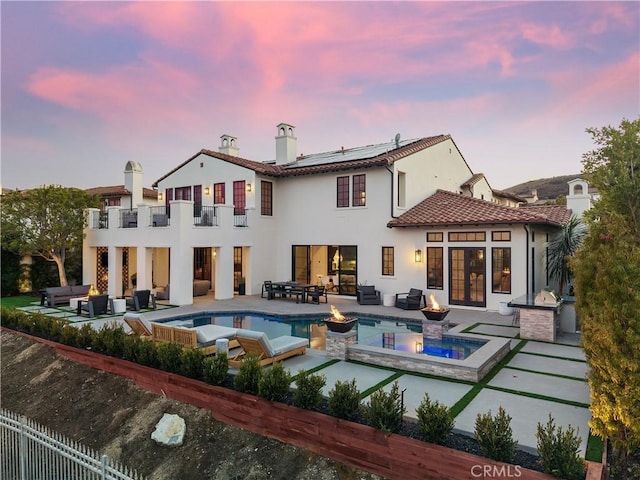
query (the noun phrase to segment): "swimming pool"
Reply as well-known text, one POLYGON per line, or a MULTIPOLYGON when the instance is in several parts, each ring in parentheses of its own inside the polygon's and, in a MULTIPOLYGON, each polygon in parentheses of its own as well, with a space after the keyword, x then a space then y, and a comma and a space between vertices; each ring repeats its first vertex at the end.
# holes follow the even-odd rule
MULTIPOLYGON (((365 346, 376 347, 403 352, 418 353, 431 356, 461 360, 466 359, 484 345, 486 341, 461 338, 444 338, 440 341, 423 338, 421 321, 402 321, 373 317, 359 316, 355 327, 357 343, 365 346)), ((238 313, 209 313, 179 317, 162 323, 192 327, 213 324, 265 332, 270 339, 285 335, 307 338, 311 349, 326 350, 325 333, 327 329, 323 322, 327 315, 299 316, 282 317, 252 312, 240 312, 238 313)))

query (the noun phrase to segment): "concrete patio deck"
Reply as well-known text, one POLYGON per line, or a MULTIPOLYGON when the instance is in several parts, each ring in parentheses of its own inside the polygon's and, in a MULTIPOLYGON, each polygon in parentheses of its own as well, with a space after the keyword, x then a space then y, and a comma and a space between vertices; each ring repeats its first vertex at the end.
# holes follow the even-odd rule
MULTIPOLYGON (((521 449, 536 453, 536 441, 535 434, 537 423, 545 424, 550 413, 557 424, 566 429, 570 425, 578 429, 582 440, 581 453, 586 451, 589 432, 589 389, 586 380, 587 367, 578 334, 562 334, 555 344, 517 339, 518 327, 512 326, 512 316, 501 316, 496 312, 483 312, 454 308, 447 317, 456 330, 465 330, 469 333, 484 337, 493 336, 512 338, 511 347, 520 349, 504 367, 493 376, 477 384, 405 373, 398 376, 391 370, 343 361, 331 363, 322 351, 311 350, 305 355, 285 360, 284 365, 293 375, 302 369, 308 370, 321 367, 316 373, 326 375, 327 384, 322 393, 327 394, 337 380, 350 381, 355 378, 358 389, 362 392, 376 385, 388 390, 396 379, 400 385, 407 410, 407 417, 416 418, 416 409, 427 392, 432 400, 437 400, 451 407, 471 393, 473 398, 465 398, 466 406, 455 419, 455 430, 473 436, 476 414, 490 411, 495 414, 501 405, 512 418, 512 431, 521 449)), ((407 311, 396 308, 372 305, 358 305, 354 298, 330 295, 328 304, 297 304, 293 301, 263 299, 260 295, 240 296, 227 300, 214 300, 211 295, 196 298, 192 306, 169 308, 160 304, 160 309, 148 313, 149 319, 213 310, 218 312, 251 311, 285 315, 329 313, 329 306, 333 304, 343 313, 380 316, 392 318, 423 320, 421 311, 407 311)), ((78 325, 88 322, 98 329, 106 323, 115 322, 123 324, 122 315, 93 320, 77 317, 69 311, 68 319, 78 325)), ((42 309, 43 313, 61 315, 58 309, 42 309)), ((33 306, 30 310, 41 310, 40 306, 33 306)))

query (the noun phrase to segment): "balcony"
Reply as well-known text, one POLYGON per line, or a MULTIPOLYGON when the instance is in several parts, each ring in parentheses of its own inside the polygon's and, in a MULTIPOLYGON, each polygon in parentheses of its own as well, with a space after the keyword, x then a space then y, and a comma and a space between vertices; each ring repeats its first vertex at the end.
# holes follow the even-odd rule
POLYGON ((218 214, 217 207, 213 206, 198 206, 197 210, 194 209, 193 225, 198 227, 205 226, 218 226, 218 214))
POLYGON ((137 209, 130 209, 132 210, 125 209, 121 209, 119 213, 120 213, 120 228, 137 228, 138 222, 138 215, 137 209))
POLYGON ((170 219, 169 212, 166 206, 157 206, 155 207, 150 207, 149 210, 150 219, 149 224, 153 227, 166 227, 170 225, 170 219))
POLYGON ((92 221, 91 228, 96 229, 109 229, 108 212, 103 212, 101 211, 91 217, 92 221))
POLYGON ((242 209, 234 208, 234 226, 237 227, 247 227, 248 225, 247 217, 247 213, 246 209, 242 209))

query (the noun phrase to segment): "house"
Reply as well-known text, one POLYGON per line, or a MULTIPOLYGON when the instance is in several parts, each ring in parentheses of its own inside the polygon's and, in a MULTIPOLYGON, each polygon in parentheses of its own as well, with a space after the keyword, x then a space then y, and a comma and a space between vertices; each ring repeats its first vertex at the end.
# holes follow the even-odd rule
MULTIPOLYGON (((474 173, 449 134, 402 140, 398 134, 391 142, 298 156, 295 126, 283 123, 277 126, 275 161, 262 162, 241 158, 237 137, 222 135, 218 151, 203 149, 154 182, 161 205, 139 203, 135 211, 109 207, 107 226, 89 220, 84 245, 85 283, 95 283, 102 261, 108 264, 107 292, 118 296, 129 283, 124 273, 124 252, 128 252, 128 274, 136 273, 138 288, 170 285, 170 303, 180 305, 192 304, 194 293, 202 293, 202 282, 219 300, 233 297, 241 277, 246 281, 246 294, 259 294, 264 280, 293 280, 303 283, 332 282, 338 295, 355 295, 357 284, 371 284, 387 296, 416 287, 434 295, 439 303, 497 311, 500 303, 547 286, 544 264, 546 237, 565 223, 570 214, 563 206, 552 209, 532 206, 516 209, 514 199, 493 191, 484 175, 474 173)), ((90 219, 100 211, 89 211, 90 219)))

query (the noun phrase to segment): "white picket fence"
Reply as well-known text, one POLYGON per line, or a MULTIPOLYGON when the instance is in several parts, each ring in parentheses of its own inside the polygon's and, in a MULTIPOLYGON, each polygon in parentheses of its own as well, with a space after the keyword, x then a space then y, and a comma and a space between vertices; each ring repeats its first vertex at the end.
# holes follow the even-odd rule
POLYGON ((102 455, 62 435, 25 418, 4 409, 0 409, 0 478, 6 480, 145 480, 140 475, 116 462, 112 463, 106 455, 102 455))

